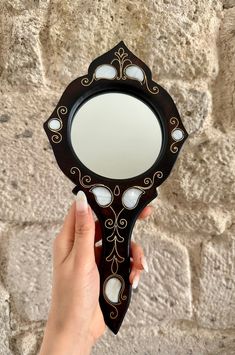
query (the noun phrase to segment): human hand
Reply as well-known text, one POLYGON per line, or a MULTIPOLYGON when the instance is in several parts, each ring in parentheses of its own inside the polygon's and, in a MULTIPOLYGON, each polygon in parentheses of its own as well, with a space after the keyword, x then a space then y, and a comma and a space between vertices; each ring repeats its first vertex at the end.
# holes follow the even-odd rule
MULTIPOLYGON (((95 246, 95 243, 101 240, 101 231, 99 221, 95 222, 91 208, 87 203, 86 196, 81 190, 77 196, 76 203, 73 203, 65 219, 62 229, 55 239, 53 247, 53 271, 52 294, 51 305, 40 352, 40 355, 67 355, 89 354, 92 346, 97 339, 104 333, 106 327, 99 304, 99 297, 100 281, 98 269, 102 246, 95 246)), ((133 288, 137 287, 141 271, 144 269, 147 271, 147 264, 141 246, 133 242, 131 244, 131 265, 130 282, 133 288)), ((149 205, 140 213, 139 218, 146 218, 151 212, 151 208, 149 205)))

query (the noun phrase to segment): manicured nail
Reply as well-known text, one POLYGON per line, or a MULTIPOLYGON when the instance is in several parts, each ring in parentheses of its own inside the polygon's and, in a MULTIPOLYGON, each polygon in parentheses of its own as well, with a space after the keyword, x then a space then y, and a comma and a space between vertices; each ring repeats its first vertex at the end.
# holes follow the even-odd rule
POLYGON ((141 259, 141 263, 144 269, 148 274, 149 270, 147 262, 145 256, 142 256, 141 259))
POLYGON ((139 281, 139 275, 135 275, 133 280, 132 287, 134 289, 136 289, 138 287, 139 281))
POLYGON ((95 243, 95 246, 98 247, 102 245, 102 239, 98 241, 95 243))
POLYGON ((84 192, 80 190, 77 194, 76 197, 76 208, 78 212, 87 212, 88 210, 88 204, 86 196, 84 192))

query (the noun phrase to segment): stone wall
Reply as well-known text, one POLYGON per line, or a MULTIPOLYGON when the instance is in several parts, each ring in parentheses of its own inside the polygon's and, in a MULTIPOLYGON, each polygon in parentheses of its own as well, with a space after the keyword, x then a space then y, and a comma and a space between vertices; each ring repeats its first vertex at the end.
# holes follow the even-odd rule
POLYGON ((169 91, 178 106, 183 121, 190 135, 171 176, 159 189, 159 196, 154 202, 154 213, 147 221, 138 221, 133 236, 143 245, 151 271, 142 277, 138 293, 133 294, 132 302, 120 332, 116 337, 108 331, 93 350, 93 354, 138 355, 226 355, 235 354, 235 228, 234 224, 235 192, 235 0, 93 0, 89 1, 51 0, 0 0, 0 225, 0 355, 35 355, 40 345, 47 316, 51 289, 51 248, 53 239, 73 198, 72 185, 58 168, 42 127, 43 122, 48 118, 66 85, 76 77, 86 74, 89 63, 97 56, 110 49, 121 40, 138 56, 147 63, 153 72, 153 78, 169 91))

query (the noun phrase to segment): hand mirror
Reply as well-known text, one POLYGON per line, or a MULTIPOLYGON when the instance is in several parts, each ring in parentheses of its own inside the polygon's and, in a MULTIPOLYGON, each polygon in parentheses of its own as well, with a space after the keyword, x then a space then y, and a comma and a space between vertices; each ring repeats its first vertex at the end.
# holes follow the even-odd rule
POLYGON ((157 196, 157 188, 168 176, 176 160, 178 154, 188 135, 182 123, 176 107, 170 95, 159 85, 153 81, 150 69, 125 46, 124 42, 121 42, 112 49, 96 59, 90 64, 87 75, 78 78, 71 82, 64 92, 51 116, 43 125, 51 144, 58 164, 66 176, 76 185, 72 192, 76 194, 79 190, 83 190, 87 197, 89 203, 99 219, 102 231, 102 254, 99 268, 100 274, 100 304, 107 326, 116 334, 121 326, 131 298, 131 286, 129 282, 130 266, 130 242, 132 230, 139 213, 148 204, 157 196))

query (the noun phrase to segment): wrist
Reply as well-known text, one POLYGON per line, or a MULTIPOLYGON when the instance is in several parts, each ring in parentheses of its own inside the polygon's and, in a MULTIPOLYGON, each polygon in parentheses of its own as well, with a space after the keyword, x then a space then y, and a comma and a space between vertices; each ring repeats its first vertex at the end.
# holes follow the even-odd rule
POLYGON ((66 329, 59 329, 61 330, 55 329, 50 323, 46 325, 42 346, 39 355, 89 355, 91 351, 92 347, 94 343, 92 336, 88 332, 76 330, 77 331, 66 329))

